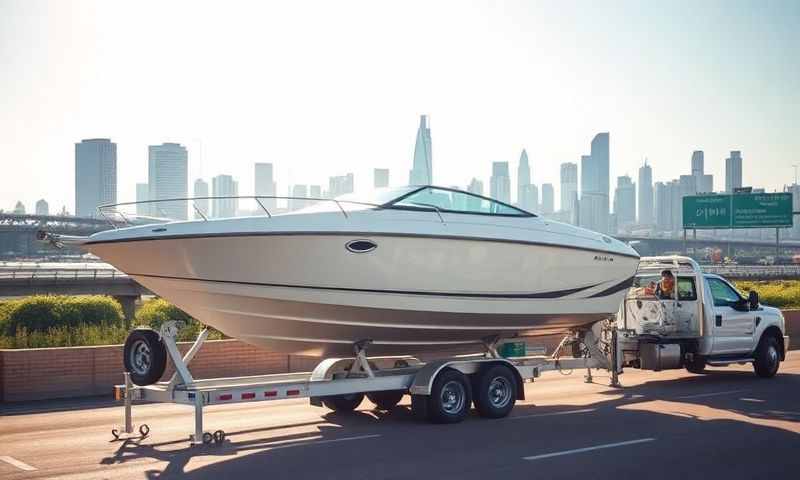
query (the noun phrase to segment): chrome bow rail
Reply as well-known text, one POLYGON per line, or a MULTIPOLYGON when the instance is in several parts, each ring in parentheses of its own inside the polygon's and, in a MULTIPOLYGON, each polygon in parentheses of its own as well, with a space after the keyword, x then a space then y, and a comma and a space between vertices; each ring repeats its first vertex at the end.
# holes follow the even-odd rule
POLYGON ((382 206, 373 203, 325 198, 317 198, 282 196, 205 196, 203 197, 191 197, 150 200, 101 205, 97 207, 98 213, 110 224, 116 229, 121 222, 124 226, 135 225, 135 218, 143 218, 149 223, 161 223, 174 220, 166 217, 138 216, 124 213, 119 207, 143 205, 153 205, 163 213, 164 209, 159 209, 156 205, 171 202, 187 202, 198 216, 204 221, 208 221, 208 212, 203 212, 195 202, 199 200, 253 200, 270 219, 274 215, 264 204, 263 200, 280 200, 309 202, 309 207, 316 203, 327 202, 335 204, 345 218, 350 218, 343 205, 356 205, 377 208, 382 206), (123 220, 121 221, 113 219, 114 214, 123 220))

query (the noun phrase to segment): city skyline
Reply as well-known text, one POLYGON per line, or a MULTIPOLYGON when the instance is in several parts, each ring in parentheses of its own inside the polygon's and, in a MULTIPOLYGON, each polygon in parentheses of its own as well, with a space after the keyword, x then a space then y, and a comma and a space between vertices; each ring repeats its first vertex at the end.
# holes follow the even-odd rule
POLYGON ((791 181, 800 141, 795 131, 800 61, 797 57, 800 4, 776 1, 767 5, 721 2, 654 4, 619 2, 609 6, 587 2, 475 4, 398 4, 390 11, 363 2, 341 5, 250 4, 240 9, 220 9, 207 4, 138 5, 85 2, 77 3, 3 2, 0 6, 0 55, 3 71, 0 90, 6 94, 0 114, 0 161, 5 170, 0 182, 0 208, 11 210, 19 199, 28 207, 45 195, 53 211, 74 210, 70 145, 81 138, 110 137, 118 144, 119 178, 118 200, 135 200, 135 184, 147 178, 147 145, 178 141, 190 150, 190 180, 228 173, 240 180, 241 194, 253 193, 253 161, 272 162, 278 184, 327 184, 327 177, 354 172, 358 189, 372 184, 372 167, 389 168, 397 185, 407 178, 419 113, 429 114, 435 143, 434 184, 467 185, 476 174, 486 183, 492 161, 515 161, 524 146, 535 165, 535 182, 557 181, 560 163, 578 161, 595 132, 612 131, 610 178, 635 174, 645 155, 654 167, 654 181, 666 181, 686 172, 684 159, 694 150, 705 151, 706 172, 722 182, 728 152, 739 150, 757 169, 744 168, 745 182, 775 191, 791 181), (322 44, 288 26, 296 19, 327 40, 322 44), (437 35, 423 35, 402 26, 436 27, 437 35), (153 25, 145 38, 139 34, 141 24, 153 25), (451 22, 455 10, 461 21, 451 22))

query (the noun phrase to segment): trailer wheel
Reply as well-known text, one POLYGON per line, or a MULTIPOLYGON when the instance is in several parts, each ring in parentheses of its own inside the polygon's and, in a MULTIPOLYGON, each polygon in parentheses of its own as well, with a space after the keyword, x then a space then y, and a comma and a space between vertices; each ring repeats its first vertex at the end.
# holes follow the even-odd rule
POLYGON ((369 400, 376 405, 377 409, 382 410, 392 410, 402 399, 406 392, 402 390, 394 390, 392 391, 380 391, 367 393, 366 395, 369 400))
POLYGON ((702 374, 707 372, 705 370, 706 366, 706 362, 704 358, 695 355, 691 361, 686 361, 685 366, 686 370, 691 373, 696 374, 702 374))
POLYGON ((164 373, 167 355, 166 349, 160 340, 157 332, 148 328, 137 328, 128 335, 123 350, 123 362, 126 371, 130 372, 130 376, 133 383, 140 386, 150 385, 158 381, 164 373))
POLYGON ((467 377, 460 371, 448 368, 441 371, 434 380, 430 395, 425 399, 427 404, 425 410, 427 419, 434 423, 452 424, 462 421, 468 413, 472 399, 471 387, 467 377))
POLYGON ((507 416, 513 408, 517 399, 516 384, 516 379, 508 367, 501 365, 494 365, 478 372, 474 385, 474 403, 479 415, 486 418, 502 418, 507 416))
POLYGON ((336 412, 351 412, 357 408, 362 402, 364 398, 364 393, 354 393, 352 394, 346 394, 322 397, 321 400, 326 407, 336 412))
POLYGON ((780 362, 780 355, 775 337, 771 335, 766 335, 761 338, 755 354, 755 359, 753 364, 756 375, 763 378, 770 378, 776 376, 780 362))

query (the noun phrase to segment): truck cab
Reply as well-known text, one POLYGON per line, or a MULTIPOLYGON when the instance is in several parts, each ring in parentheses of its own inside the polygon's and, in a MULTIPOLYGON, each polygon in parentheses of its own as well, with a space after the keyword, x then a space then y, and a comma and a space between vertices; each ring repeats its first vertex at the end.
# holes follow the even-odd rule
POLYGON ((780 310, 761 304, 756 292, 752 292, 746 297, 722 276, 705 273, 692 258, 679 256, 642 257, 631 288, 623 301, 616 319, 618 333, 617 354, 621 367, 627 366, 653 370, 684 368, 694 373, 703 373, 707 366, 722 366, 738 363, 753 363, 756 374, 763 377, 770 377, 775 375, 788 347, 784 318, 780 310), (672 277, 674 288, 658 288, 659 281, 672 277))

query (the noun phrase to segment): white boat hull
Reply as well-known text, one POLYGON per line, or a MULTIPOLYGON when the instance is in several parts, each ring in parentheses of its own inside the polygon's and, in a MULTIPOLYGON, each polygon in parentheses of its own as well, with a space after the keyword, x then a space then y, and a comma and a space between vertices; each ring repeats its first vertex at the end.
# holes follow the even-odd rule
POLYGON ((606 318, 617 310, 639 261, 636 256, 520 241, 465 239, 428 235, 325 233, 293 232, 227 236, 203 236, 90 243, 86 246, 94 253, 134 277, 139 282, 204 323, 232 337, 275 351, 312 355, 350 355, 355 341, 371 340, 370 354, 411 353, 462 344, 479 343, 485 338, 497 335, 504 337, 554 334, 606 318), (367 253, 351 253, 344 245, 355 238, 373 241, 378 247, 367 253))

